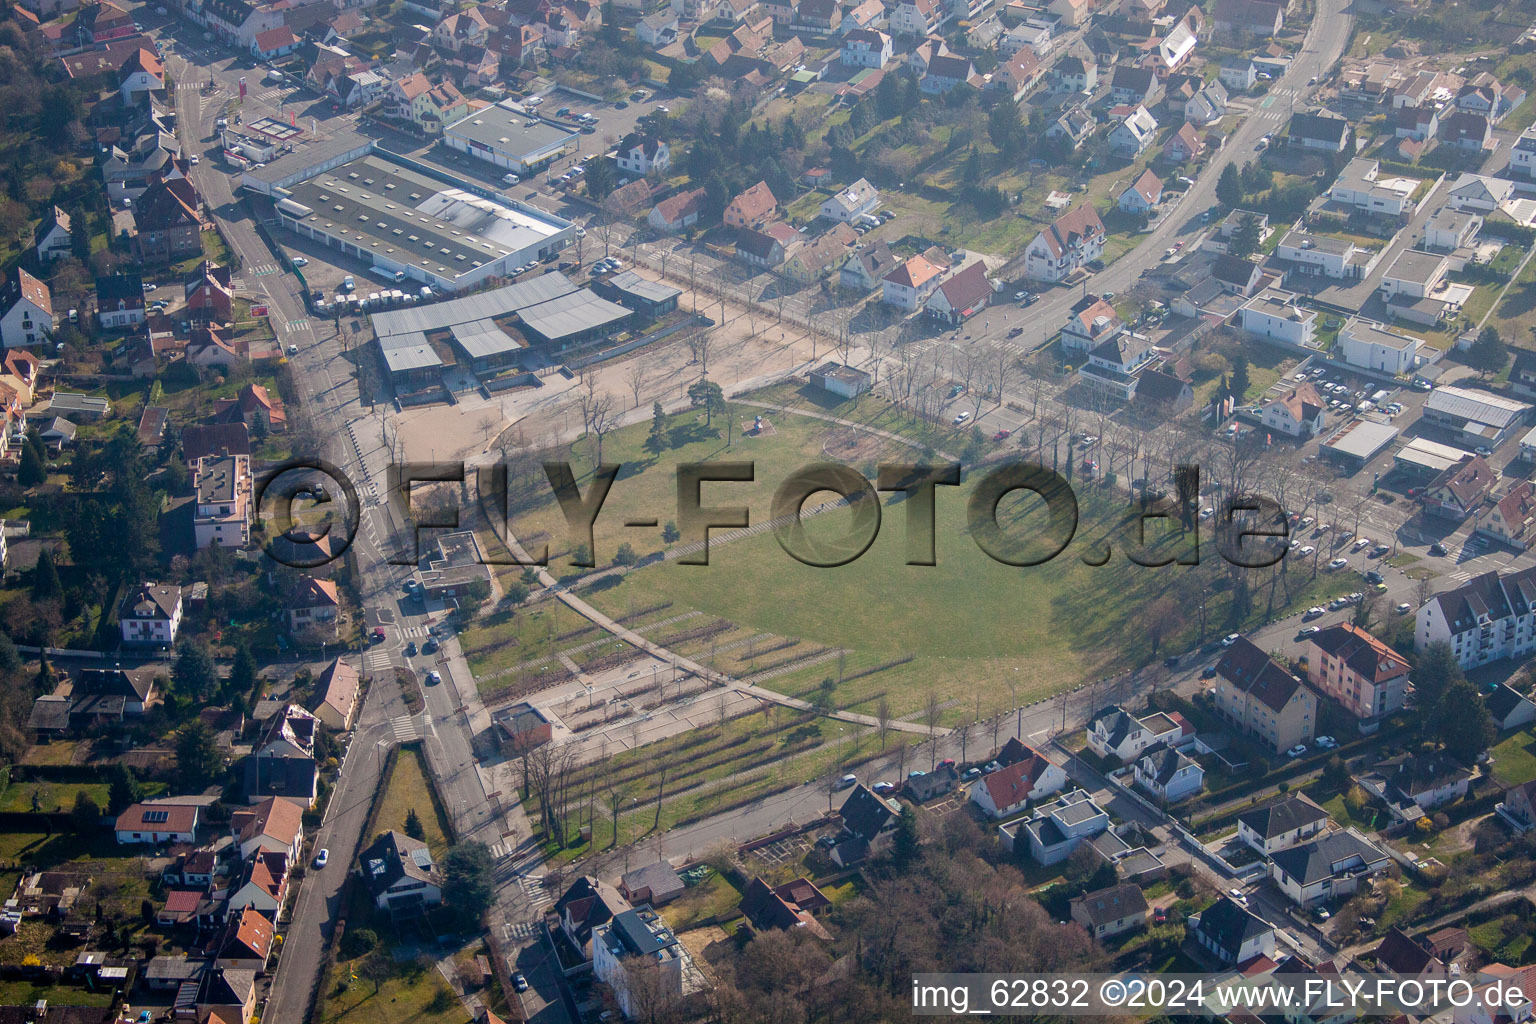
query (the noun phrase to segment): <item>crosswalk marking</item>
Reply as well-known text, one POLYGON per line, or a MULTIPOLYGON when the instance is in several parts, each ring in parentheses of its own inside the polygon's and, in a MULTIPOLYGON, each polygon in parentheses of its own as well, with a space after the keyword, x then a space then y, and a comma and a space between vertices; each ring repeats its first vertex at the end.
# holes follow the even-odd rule
POLYGON ((394 737, 398 742, 407 742, 419 738, 420 734, 417 720, 411 716, 398 716, 391 719, 391 726, 394 737))
POLYGON ((537 926, 530 922, 509 922, 503 924, 503 935, 509 939, 524 939, 533 937, 537 931, 537 926))
POLYGON ((1449 578, 1454 581, 1460 582, 1464 582, 1471 579, 1474 574, 1468 571, 1457 571, 1449 574, 1449 578))
POLYGON ((375 649, 367 652, 365 656, 365 664, 371 673, 378 673, 390 667, 391 661, 390 655, 384 650, 375 649))
POLYGON ((252 277, 268 276, 277 273, 279 269, 276 264, 268 263, 257 265, 251 272, 252 277))
POLYGON ((301 319, 291 320, 286 322, 286 328, 290 331, 297 331, 309 328, 310 323, 307 318, 299 318, 301 319))
POLYGON ((553 904, 556 900, 542 885, 543 877, 531 876, 523 876, 518 879, 527 899, 537 908, 553 904))

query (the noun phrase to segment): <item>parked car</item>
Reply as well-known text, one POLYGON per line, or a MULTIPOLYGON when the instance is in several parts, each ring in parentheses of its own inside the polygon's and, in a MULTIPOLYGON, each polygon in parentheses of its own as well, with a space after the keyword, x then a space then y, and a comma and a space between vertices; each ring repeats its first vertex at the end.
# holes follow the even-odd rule
POLYGON ((1313 606, 1304 613, 1303 619, 1306 620, 1318 617, 1324 614, 1325 610, 1320 606, 1313 606))
POLYGON ((952 423, 954 425, 961 425, 971 418, 971 413, 968 411, 962 411, 953 418, 952 423))
POLYGON ((314 857, 313 864, 316 869, 324 868, 328 862, 328 850, 325 848, 321 848, 314 857))
POLYGON ((435 670, 427 672, 426 680, 428 685, 437 685, 441 683, 441 676, 439 672, 435 670))
POLYGON ((1337 746, 1337 742, 1332 736, 1326 735, 1316 737, 1314 741, 1317 746, 1323 749, 1332 749, 1337 746))
POLYGON ((1348 565, 1348 560, 1343 557, 1336 557, 1328 563, 1328 568, 1335 570, 1340 569, 1348 565))
POLYGON ((291 261, 294 267, 301 268, 306 267, 309 262, 305 257, 300 256, 298 257, 294 257, 291 261))
POLYGON ((1288 757, 1292 759, 1298 758, 1307 752, 1308 748, 1306 744, 1298 744, 1286 751, 1288 757))
POLYGON ((894 791, 896 787, 893 783, 886 781, 876 781, 871 788, 877 795, 885 795, 894 791))
POLYGON ((1411 605, 1407 602, 1400 602, 1394 607, 1397 614, 1406 614, 1411 611, 1411 605))
POLYGON ((527 991, 529 985, 526 978, 522 972, 518 971, 513 973, 511 980, 514 988, 517 993, 521 993, 527 991))
POLYGON ((1298 554, 1302 556, 1309 556, 1315 553, 1316 548, 1310 545, 1305 545, 1298 549, 1298 554))
POLYGON ((1298 632, 1297 636, 1299 638, 1313 635, 1321 631, 1321 627, 1314 625, 1301 628, 1298 632))
POLYGON ((371 636, 372 642, 382 642, 385 640, 386 636, 385 630, 381 627, 377 627, 372 630, 371 636))
POLYGON ((1237 632, 1224 637, 1221 642, 1221 646, 1225 647, 1229 647, 1236 643, 1242 637, 1237 632))
POLYGON ((850 788, 857 784, 857 776, 853 774, 845 774, 837 780, 833 788, 839 790, 850 788))

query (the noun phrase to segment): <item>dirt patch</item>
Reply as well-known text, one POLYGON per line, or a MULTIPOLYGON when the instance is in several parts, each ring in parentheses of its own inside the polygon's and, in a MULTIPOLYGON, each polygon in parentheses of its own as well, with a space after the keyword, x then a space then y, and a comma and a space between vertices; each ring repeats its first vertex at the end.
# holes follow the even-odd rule
POLYGON ((836 427, 828 431, 823 446, 823 453, 831 459, 846 463, 860 462, 875 459, 883 452, 886 443, 883 438, 855 428, 836 427))

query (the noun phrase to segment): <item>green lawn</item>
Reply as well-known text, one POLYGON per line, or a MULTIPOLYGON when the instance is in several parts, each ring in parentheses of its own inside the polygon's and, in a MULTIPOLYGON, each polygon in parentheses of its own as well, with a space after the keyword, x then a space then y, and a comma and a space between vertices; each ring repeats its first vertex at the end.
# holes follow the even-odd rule
POLYGON ((335 975, 345 990, 328 994, 319 1021, 323 1024, 467 1024, 472 1017, 431 962, 414 962, 397 966, 396 975, 382 982, 377 991, 372 981, 351 976, 355 966, 342 961, 335 975))
POLYGON ((111 991, 92 991, 84 987, 40 984, 24 979, 0 981, 0 1005, 13 1006, 18 1005, 33 1006, 40 1000, 46 1000, 49 1005, 103 1007, 110 1006, 112 999, 111 991))
POLYGON ((676 932, 684 931, 707 919, 728 913, 739 904, 742 894, 721 874, 712 870, 707 879, 696 885, 689 887, 682 896, 664 906, 659 913, 676 932))
POLYGON ((105 784, 41 783, 13 783, 0 794, 0 812, 29 812, 35 810, 50 812, 72 810, 78 793, 84 793, 97 803, 98 807, 105 809, 109 801, 109 786, 105 784))
POLYGON ((1509 786, 1518 785, 1536 779, 1536 735, 1528 728, 1508 735, 1492 748, 1493 770, 1501 782, 1509 786))
POLYGON ((427 774, 422 754, 417 748, 404 748, 400 752, 382 802, 378 818, 377 831, 394 830, 403 832, 409 812, 414 809, 423 825, 425 840, 436 858, 443 856, 449 845, 449 832, 427 774))

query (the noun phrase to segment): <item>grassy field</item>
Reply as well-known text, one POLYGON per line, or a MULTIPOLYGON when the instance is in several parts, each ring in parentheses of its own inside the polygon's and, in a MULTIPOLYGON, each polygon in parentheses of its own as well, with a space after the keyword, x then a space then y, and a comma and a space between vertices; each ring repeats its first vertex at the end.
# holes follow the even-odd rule
POLYGON ((1508 735, 1492 748, 1493 770, 1501 782, 1510 787, 1536 779, 1536 737, 1529 728, 1508 735))
POLYGON ((13 1006, 33 1006, 40 1000, 46 1000, 50 1006, 75 1006, 106 1007, 112 1003, 112 993, 108 991, 92 991, 83 987, 60 985, 46 985, 23 979, 0 981, 0 1005, 13 1006))
POLYGON ((449 845, 449 831, 426 772, 423 756, 417 748, 406 748, 401 750, 384 796, 378 818, 378 831, 394 830, 403 832, 410 810, 415 810, 424 828, 425 839, 435 858, 440 858, 445 854, 449 845))
MULTIPOLYGON (((1199 640, 1191 598, 1203 584, 1216 588, 1207 604, 1206 636, 1252 625, 1284 610, 1282 591, 1271 609, 1267 573, 1254 572, 1257 596, 1250 614, 1234 618, 1209 537, 1199 567, 1147 568, 1130 563, 1120 531, 1124 497, 1091 484, 1075 483, 1082 518, 1072 543, 1060 556, 1042 565, 1020 569, 991 559, 972 539, 967 509, 977 475, 958 487, 937 489, 936 567, 905 565, 906 510, 895 493, 883 501, 883 527, 859 559, 835 569, 800 564, 782 549, 771 531, 712 549, 707 567, 663 561, 582 593, 612 616, 665 604, 671 616, 693 609, 752 631, 847 651, 845 669, 850 673, 911 654, 915 659, 837 692, 839 706, 857 708, 885 693, 897 715, 917 710, 930 690, 946 696, 950 723, 1010 701, 1046 696, 1083 680, 1145 663, 1155 657, 1147 611, 1166 595, 1176 603, 1173 626, 1159 623, 1174 651, 1199 640), (1086 564, 1082 556, 1108 538, 1115 554, 1103 568, 1086 564)), ((647 424, 616 432, 605 441, 604 459, 625 464, 594 527, 598 562, 610 562, 619 543, 630 542, 641 557, 664 548, 659 538, 645 543, 624 521, 650 515, 665 523, 677 504, 674 467, 684 461, 754 461, 753 482, 704 484, 703 505, 746 505, 754 523, 768 518, 773 491, 793 468, 831 456, 872 478, 880 461, 920 461, 920 450, 808 417, 771 412, 773 435, 725 444, 687 414, 672 421, 672 448, 658 455, 643 450, 647 424)), ((494 663, 536 661, 560 648, 541 640, 553 631, 534 617, 524 612, 466 634, 466 646, 478 673, 494 660, 482 654, 502 634, 522 632, 518 643, 495 654, 494 663)), ((558 507, 547 498, 515 519, 513 530, 525 543, 549 541, 553 555, 570 548, 558 507)), ((998 518, 1015 556, 1022 538, 1044 534, 1047 518, 1038 498, 1004 497, 998 518)), ((909 427, 902 413, 869 399, 823 411, 900 432, 909 427)), ((1347 579, 1307 581, 1300 571, 1288 574, 1294 606, 1347 587, 1347 579)), ((848 529, 846 513, 833 512, 806 522, 807 537, 828 544, 848 529)), ((966 442, 960 432, 924 427, 922 444, 954 451, 966 442)), ((824 668, 767 684, 790 693, 810 689, 828 672, 824 668)), ((765 399, 815 409, 804 397, 780 389, 765 399)), ((576 445, 578 484, 588 486, 584 445, 576 445)), ((755 409, 743 404, 730 417, 747 423, 755 409)), ((1255 383, 1272 374, 1253 372, 1255 383)))
POLYGON ((687 889, 684 894, 661 908, 660 913, 674 931, 684 931, 707 919, 728 913, 739 904, 742 894, 723 875, 712 871, 705 880, 687 889))
POLYGON ((373 981, 351 977, 347 965, 341 965, 340 981, 347 989, 329 995, 324 1004, 324 1013, 318 1018, 324 1024, 466 1024, 472 1017, 434 966, 424 960, 398 965, 396 975, 382 982, 376 993, 373 981))

